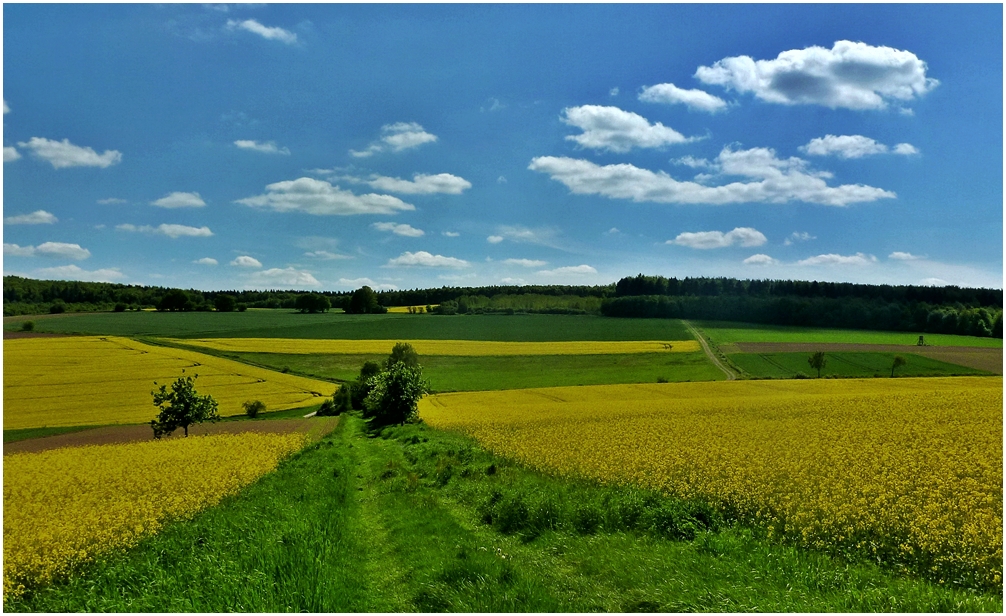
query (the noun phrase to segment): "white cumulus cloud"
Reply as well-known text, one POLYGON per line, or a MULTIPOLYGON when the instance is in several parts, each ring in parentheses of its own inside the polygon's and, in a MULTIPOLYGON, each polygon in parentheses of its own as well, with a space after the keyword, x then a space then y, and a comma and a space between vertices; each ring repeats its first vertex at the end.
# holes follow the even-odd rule
POLYGON ((124 204, 128 202, 127 200, 119 198, 107 198, 103 199, 100 199, 96 201, 98 204, 107 205, 120 204, 124 204))
POLYGON ((17 244, 7 243, 3 243, 3 254, 8 256, 27 257, 34 256, 35 252, 35 248, 32 246, 21 246, 17 244))
POLYGON ((13 225, 22 224, 30 225, 41 224, 53 224, 58 222, 58 218, 54 215, 44 210, 38 210, 28 214, 11 216, 4 219, 4 223, 13 225))
POLYGON ((796 242, 803 242, 812 240, 817 238, 809 233, 807 232, 794 232, 784 240, 784 245, 789 246, 796 242))
POLYGON ((626 163, 601 166, 587 160, 564 157, 537 157, 532 160, 529 169, 546 173, 553 179, 564 184, 575 194, 588 194, 644 202, 716 205, 751 202, 782 203, 793 201, 839 206, 896 197, 896 193, 861 184, 829 186, 825 180, 831 173, 810 171, 806 162, 798 158, 778 159, 773 149, 755 148, 736 151, 727 146, 718 155, 715 164, 721 175, 743 176, 752 181, 739 181, 713 186, 691 181, 677 181, 664 171, 655 172, 626 163))
POLYGON ((889 259, 903 261, 908 261, 919 260, 924 257, 919 256, 906 252, 895 251, 891 253, 888 257, 889 259))
POLYGON ((541 267, 547 264, 547 262, 542 260, 522 259, 511 258, 503 261, 503 263, 511 265, 516 265, 529 268, 536 267, 541 267))
POLYGON ((321 260, 332 260, 353 259, 350 256, 332 252, 327 250, 318 250, 314 251, 305 252, 304 256, 309 258, 321 260))
POLYGON ((610 106, 585 105, 564 109, 561 119, 564 123, 582 130, 583 134, 567 136, 567 140, 573 141, 585 148, 623 153, 630 151, 633 147, 642 148, 658 148, 667 145, 687 142, 689 139, 673 129, 660 123, 652 124, 640 115, 610 106))
POLYGON ((213 266, 218 265, 218 261, 214 258, 204 257, 206 258, 201 258, 197 260, 193 261, 193 263, 198 264, 205 265, 209 265, 213 266))
POLYGON ((37 246, 20 246, 16 244, 3 243, 3 252, 5 255, 22 257, 41 256, 56 258, 66 258, 76 260, 83 260, 89 258, 91 255, 90 251, 74 243, 53 242, 45 242, 37 246))
POLYGON ((823 254, 798 261, 796 265, 807 266, 819 265, 834 266, 847 265, 862 266, 872 264, 878 260, 875 256, 862 253, 846 256, 832 253, 830 254, 823 254))
POLYGON ((503 241, 505 239, 501 236, 497 235, 491 235, 487 237, 487 242, 491 243, 492 244, 497 244, 503 241))
POLYGON ((250 256, 243 255, 237 257, 229 263, 231 265, 240 267, 257 268, 263 267, 260 261, 250 256))
POLYGON ((451 231, 442 231, 442 235, 448 237, 452 237, 452 238, 461 236, 460 235, 460 233, 451 231))
POLYGON ((408 237, 420 237, 426 234, 424 231, 403 223, 399 224, 391 222, 380 222, 371 224, 373 228, 379 231, 390 232, 396 235, 408 237))
POLYGON ((35 271, 35 275, 41 279, 70 280, 97 282, 114 282, 125 277, 118 268, 105 268, 92 271, 87 271, 73 264, 69 265, 46 268, 42 268, 35 271))
POLYGON ((372 194, 357 195, 333 185, 326 181, 303 177, 296 180, 284 181, 267 185, 265 194, 237 200, 236 202, 252 207, 267 209, 280 212, 300 212, 317 215, 390 214, 399 211, 415 210, 414 206, 390 195, 372 194))
POLYGON ((247 278, 250 288, 265 288, 269 289, 284 288, 300 289, 309 287, 313 288, 320 287, 321 283, 308 271, 298 270, 292 267, 285 268, 274 268, 251 273, 247 278))
POLYGON ((360 179, 355 181, 364 183, 377 190, 406 194, 449 194, 458 195, 472 186, 470 182, 461 177, 446 173, 434 174, 436 175, 420 174, 415 174, 412 180, 405 180, 398 178, 374 175, 367 179, 360 179))
POLYGON ((410 252, 404 252, 398 257, 389 260, 387 266, 391 267, 402 266, 445 267, 458 269, 468 267, 470 263, 461 259, 439 255, 434 255, 425 251, 419 251, 414 253, 410 252))
POLYGON ((162 224, 156 227, 148 225, 138 226, 126 223, 115 226, 117 230, 165 235, 173 239, 180 237, 209 237, 214 236, 212 232, 207 226, 197 227, 175 224, 162 224))
POLYGON ((799 150, 809 155, 820 156, 834 155, 843 159, 855 159, 867 156, 891 153, 906 155, 918 154, 918 150, 910 144, 905 143, 897 144, 893 150, 871 138, 860 135, 844 135, 838 136, 829 134, 824 137, 815 138, 805 145, 799 147, 799 150))
POLYGON ((204 207, 206 203, 197 192, 173 192, 163 197, 152 202, 151 205, 164 208, 204 207))
POLYGON ((519 225, 503 225, 497 228, 497 234, 488 237, 487 241, 494 244, 502 242, 504 239, 517 243, 527 243, 551 247, 555 247, 554 239, 557 233, 557 229, 544 227, 540 228, 530 228, 519 225))
POLYGON ((351 155, 358 158, 371 156, 377 153, 387 151, 398 152, 417 147, 423 144, 437 141, 437 136, 426 131, 423 126, 415 122, 399 122, 394 124, 384 125, 381 129, 381 137, 362 151, 350 150, 351 155))
POLYGON ((273 141, 260 142, 255 140, 236 140, 233 144, 239 148, 269 154, 291 155, 289 149, 285 147, 280 147, 273 141))
POLYGON ((701 90, 695 89, 686 90, 678 87, 671 83, 665 83, 652 86, 644 87, 638 98, 642 101, 647 102, 670 104, 684 104, 691 109, 712 113, 727 109, 727 103, 722 99, 701 90))
POLYGON ((228 20, 226 25, 228 29, 241 29, 258 35, 268 40, 275 40, 290 45, 297 43, 297 35, 291 31, 278 27, 273 27, 265 26, 252 18, 240 21, 236 20, 228 20))
POLYGON ((743 263, 749 265, 771 265, 776 264, 779 262, 770 256, 765 254, 755 254, 743 260, 743 263))
POLYGON ((3 146, 3 163, 11 162, 15 161, 21 158, 20 153, 14 147, 10 146, 3 146))
POLYGON ((721 248, 736 245, 744 247, 753 247, 760 246, 766 243, 767 239, 763 234, 755 229, 747 227, 738 227, 727 233, 719 231, 693 232, 685 232, 680 234, 673 240, 668 240, 666 244, 673 244, 698 249, 706 249, 721 248))
POLYGON ((78 146, 70 143, 68 139, 57 141, 39 137, 32 137, 28 142, 18 142, 19 146, 30 151, 35 158, 47 161, 56 169, 74 167, 97 167, 106 168, 122 161, 122 153, 115 150, 107 150, 99 155, 93 148, 78 146))
POLYGON ((727 57, 709 66, 700 66, 694 76, 704 83, 721 86, 743 93, 750 92, 763 101, 780 104, 812 104, 857 110, 886 108, 890 101, 906 102, 923 95, 938 85, 939 81, 926 77, 927 65, 912 52, 844 40, 835 42, 831 49, 813 46, 804 49, 783 51, 773 60, 755 60, 749 56, 727 57))
POLYGON ((537 274, 545 276, 581 275, 597 274, 597 271, 594 267, 584 264, 573 266, 560 267, 555 269, 538 271, 537 274))

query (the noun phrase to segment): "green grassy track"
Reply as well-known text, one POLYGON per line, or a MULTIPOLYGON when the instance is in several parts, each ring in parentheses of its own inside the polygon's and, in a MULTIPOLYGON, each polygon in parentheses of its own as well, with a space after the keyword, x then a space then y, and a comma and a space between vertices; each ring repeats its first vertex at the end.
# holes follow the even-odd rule
MULTIPOLYGON (((748 376, 758 378, 792 378, 797 374, 816 377, 818 372, 808 365, 809 353, 735 353, 729 355, 729 360, 746 372, 748 376)), ((889 377, 896 353, 852 352, 830 352, 825 354, 827 363, 821 373, 822 377, 832 376, 856 378, 889 377)), ((900 354, 908 362, 895 370, 895 376, 929 377, 940 376, 987 375, 987 372, 911 354, 900 354)))
MULTIPOLYGON (((670 382, 684 381, 723 380, 724 374, 711 365, 702 352, 692 353, 651 353, 616 355, 519 356, 513 357, 482 356, 478 357, 420 356, 425 378, 429 378, 433 390, 439 392, 513 389, 534 387, 655 382, 662 378, 670 382)), ((388 356, 352 355, 308 355, 249 353, 226 353, 228 357, 280 370, 286 368, 295 373, 318 378, 348 381, 355 379, 365 361, 383 362, 388 356)))
MULTIPOLYGON (((449 339, 519 341, 620 340, 691 340, 691 336, 678 320, 650 319, 620 319, 583 315, 458 315, 452 316, 396 314, 374 315, 349 315, 340 313, 302 314, 287 310, 250 310, 243 313, 159 313, 155 312, 83 313, 35 319, 35 332, 133 336, 178 337, 243 337, 365 339, 449 339)), ((5 329, 17 330, 21 325, 9 319, 5 324, 5 329)))
POLYGON ((1002 339, 939 334, 903 332, 887 332, 863 330, 850 330, 766 325, 728 322, 702 321, 694 323, 717 345, 740 342, 782 342, 880 344, 916 345, 919 335, 924 335, 927 344, 937 346, 963 346, 1001 348, 1004 344, 1002 339))
POLYGON ((135 611, 247 612, 446 611, 482 612, 693 611, 853 611, 1002 611, 1002 594, 949 588, 891 574, 874 564, 852 562, 767 541, 757 531, 733 524, 697 504, 684 503, 642 491, 553 478, 492 456, 465 438, 418 425, 386 430, 379 439, 366 435, 358 418, 346 417, 334 434, 288 461, 238 495, 188 521, 174 523, 128 552, 103 558, 68 580, 4 604, 5 611, 135 611))

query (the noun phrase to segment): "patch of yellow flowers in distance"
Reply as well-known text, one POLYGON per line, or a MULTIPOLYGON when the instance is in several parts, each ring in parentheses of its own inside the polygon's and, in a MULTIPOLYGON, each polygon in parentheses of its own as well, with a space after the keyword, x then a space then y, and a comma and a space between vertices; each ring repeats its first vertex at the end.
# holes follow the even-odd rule
POLYGON ((219 402, 219 413, 224 416, 244 413, 241 404, 248 400, 261 400, 270 411, 308 406, 321 396, 332 395, 334 384, 268 370, 196 352, 148 345, 127 338, 110 337, 71 337, 4 339, 4 390, 3 429, 106 424, 143 423, 155 417, 157 409, 152 405, 151 390, 155 389, 154 382, 169 384, 183 374, 199 376, 195 384, 199 393, 212 395, 219 402))
POLYGON ((3 456, 3 598, 20 595, 25 588, 47 583, 72 571, 75 566, 98 555, 128 548, 146 536, 157 532, 167 521, 189 517, 276 468, 279 461, 302 447, 307 439, 302 433, 260 434, 247 432, 125 444, 91 446, 3 456))
POLYGON ((573 387, 441 394, 420 401, 420 415, 430 426, 465 431, 493 451, 546 471, 610 482, 635 484, 691 499, 701 499, 808 547, 856 553, 938 581, 966 580, 984 587, 1001 586, 1003 569, 1003 378, 966 378, 749 381, 573 387))
MULTIPOLYGON (((673 352, 678 353, 697 352, 701 348, 696 340, 678 341, 575 341, 553 342, 515 342, 460 340, 405 340, 414 347, 419 355, 442 356, 511 356, 534 355, 599 355, 673 352)), ((313 339, 249 338, 216 338, 212 339, 201 339, 169 340, 174 343, 225 351, 288 354, 345 354, 368 355, 388 354, 399 340, 335 340, 313 339)))

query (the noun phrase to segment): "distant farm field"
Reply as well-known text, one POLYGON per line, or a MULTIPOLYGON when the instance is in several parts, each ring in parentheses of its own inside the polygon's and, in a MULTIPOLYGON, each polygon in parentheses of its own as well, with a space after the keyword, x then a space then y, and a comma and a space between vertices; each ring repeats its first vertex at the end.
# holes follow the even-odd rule
POLYGON ((849 330, 783 326, 711 321, 698 321, 694 323, 717 345, 746 342, 842 343, 897 345, 916 345, 920 335, 924 336, 926 344, 937 346, 964 346, 1002 348, 1004 341, 1000 338, 992 338, 938 334, 919 332, 888 332, 864 330, 849 330))
POLYGON ((196 386, 200 393, 211 394, 218 402, 221 416, 242 413, 241 404, 247 400, 262 400, 271 411, 306 406, 335 390, 332 384, 255 367, 225 359, 177 349, 149 345, 118 337, 52 337, 4 340, 4 429, 131 423, 145 423, 157 414, 150 395, 156 383, 169 384, 183 374, 198 375, 196 386))
POLYGON ((586 315, 519 314, 513 315, 414 315, 408 314, 352 315, 335 312, 316 314, 300 314, 290 310, 263 310, 227 313, 207 312, 166 313, 161 312, 84 313, 51 316, 5 318, 4 330, 17 330, 23 320, 34 320, 36 332, 189 338, 228 337, 251 338, 416 339, 514 341, 605 341, 688 340, 694 338, 677 319, 619 319, 586 315))
POLYGON ((965 378, 715 382, 558 388, 443 394, 422 400, 420 415, 431 426, 465 432, 493 451, 534 467, 569 477, 584 477, 657 489, 687 499, 700 499, 766 528, 771 536, 786 537, 811 548, 858 554, 924 577, 987 588, 1002 587, 1002 459, 1003 383, 1001 378, 965 378))
MULTIPOLYGON (((799 374, 816 377, 818 372, 807 363, 811 352, 797 353, 735 353, 729 355, 729 360, 752 377, 791 378, 799 374)), ((866 378, 877 376, 891 376, 895 354, 874 352, 825 352, 826 364, 821 373, 821 377, 866 378)), ((903 353, 899 355, 907 362, 893 371, 894 375, 901 377, 983 375, 990 374, 984 371, 912 354, 903 353)))

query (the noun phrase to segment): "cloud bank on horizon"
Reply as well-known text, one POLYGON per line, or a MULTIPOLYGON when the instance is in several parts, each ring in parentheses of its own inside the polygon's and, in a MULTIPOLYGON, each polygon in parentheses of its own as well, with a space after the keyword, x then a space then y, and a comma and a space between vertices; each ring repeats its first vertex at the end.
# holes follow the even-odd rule
POLYGON ((716 20, 698 6, 512 6, 493 11, 477 6, 233 6, 226 15, 205 6, 140 7, 121 18, 139 34, 135 41, 113 38, 100 11, 88 6, 14 5, 6 8, 4 274, 206 288, 279 288, 347 290, 362 283, 383 289, 464 284, 605 284, 631 274, 817 279, 892 284, 1002 285, 1002 71, 1000 6, 870 7, 724 6, 716 20), (629 25, 602 49, 574 33, 592 31, 616 18, 629 25), (69 52, 83 46, 102 54, 104 68, 87 81, 70 78, 91 71, 90 59, 69 52), (151 81, 119 79, 120 75, 152 74, 166 61, 186 68, 151 81), (750 27, 769 15, 794 25, 786 34, 750 27), (524 28, 516 41, 498 34, 506 23, 524 28), (418 35, 444 44, 417 48, 409 42, 418 35))

